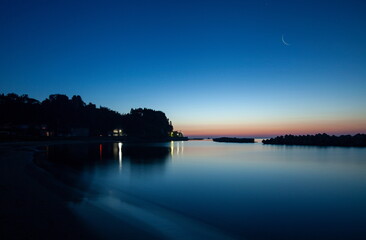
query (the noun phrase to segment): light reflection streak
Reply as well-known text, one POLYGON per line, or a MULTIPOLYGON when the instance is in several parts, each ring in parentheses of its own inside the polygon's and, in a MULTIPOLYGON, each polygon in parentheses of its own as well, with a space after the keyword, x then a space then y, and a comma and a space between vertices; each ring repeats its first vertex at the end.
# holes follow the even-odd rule
POLYGON ((174 154, 174 141, 171 141, 170 144, 170 151, 172 157, 174 154))
POLYGON ((122 168, 122 144, 120 141, 118 144, 118 150, 119 164, 119 169, 121 172, 122 168))
POLYGON ((170 152, 171 156, 177 155, 175 156, 182 155, 183 155, 184 151, 184 141, 177 142, 171 141, 170 144, 170 152))

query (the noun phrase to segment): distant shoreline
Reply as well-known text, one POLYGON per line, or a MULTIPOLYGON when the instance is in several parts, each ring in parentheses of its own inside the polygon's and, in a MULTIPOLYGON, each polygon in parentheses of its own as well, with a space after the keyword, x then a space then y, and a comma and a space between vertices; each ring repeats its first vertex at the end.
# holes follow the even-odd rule
MULTIPOLYGON (((81 143, 122 142, 123 143, 153 143, 162 142, 181 141, 204 140, 211 140, 215 142, 238 143, 255 143, 255 138, 220 137, 216 138, 200 138, 178 137, 156 138, 144 138, 121 136, 117 136, 71 137, 39 137, 23 136, 10 139, 0 139, 0 146, 5 145, 34 145, 64 144, 81 143)), ((263 144, 272 145, 283 145, 316 146, 330 146, 353 147, 366 147, 366 134, 346 135, 337 136, 324 134, 317 134, 315 135, 286 135, 265 139, 261 141, 263 144)))
POLYGON ((253 138, 244 138, 228 137, 221 137, 219 138, 214 138, 212 139, 214 142, 218 142, 235 143, 255 143, 255 139, 253 138))
POLYGON ((282 145, 292 145, 313 146, 329 146, 352 147, 366 147, 366 134, 357 134, 353 136, 349 135, 334 136, 334 135, 331 136, 324 133, 323 134, 309 135, 298 135, 300 136, 292 135, 286 135, 268 139, 262 141, 263 144, 282 145))

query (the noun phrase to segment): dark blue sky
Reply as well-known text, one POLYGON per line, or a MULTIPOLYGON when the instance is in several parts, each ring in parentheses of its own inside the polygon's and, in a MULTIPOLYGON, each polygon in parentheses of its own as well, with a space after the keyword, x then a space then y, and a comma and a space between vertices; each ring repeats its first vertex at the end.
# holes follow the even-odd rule
POLYGON ((324 131, 331 133, 366 132, 366 4, 362 1, 166 1, 31 1, 2 0, 0 7, 0 88, 3 93, 13 92, 30 96, 41 100, 54 93, 82 96, 85 101, 108 107, 123 113, 128 112, 131 107, 147 107, 164 111, 176 127, 191 135, 219 134, 248 135, 260 135, 324 131), (287 46, 282 42, 282 36, 291 45, 287 46))

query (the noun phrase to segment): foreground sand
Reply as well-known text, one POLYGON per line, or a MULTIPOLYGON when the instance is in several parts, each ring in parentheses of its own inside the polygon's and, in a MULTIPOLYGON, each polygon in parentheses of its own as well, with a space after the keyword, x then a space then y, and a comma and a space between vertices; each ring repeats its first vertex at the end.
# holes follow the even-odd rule
MULTIPOLYGON (((14 143, 8 144, 4 143, 0 144, 0 239, 105 239, 105 235, 99 231, 98 233, 86 225, 72 212, 68 206, 70 199, 79 197, 77 191, 55 180, 51 174, 35 165, 33 161, 33 155, 41 153, 44 145, 51 144, 59 144, 64 142, 30 142, 26 143, 14 143)), ((154 234, 150 234, 145 232, 137 226, 130 225, 126 222, 116 221, 114 227, 119 227, 124 239, 152 239, 160 238, 154 234)), ((100 222, 105 218, 111 217, 102 212, 100 222)), ((108 239, 121 239, 121 236, 109 236, 108 239)), ((98 211, 98 209, 89 209, 93 212, 98 211)))
POLYGON ((86 231, 82 224, 76 219, 68 208, 65 201, 62 196, 61 192, 52 190, 52 188, 61 189, 48 173, 43 171, 35 166, 32 161, 34 154, 42 143, 36 143, 24 145, 20 143, 16 144, 0 144, 0 208, 1 224, 0 239, 94 239, 93 235, 86 231))

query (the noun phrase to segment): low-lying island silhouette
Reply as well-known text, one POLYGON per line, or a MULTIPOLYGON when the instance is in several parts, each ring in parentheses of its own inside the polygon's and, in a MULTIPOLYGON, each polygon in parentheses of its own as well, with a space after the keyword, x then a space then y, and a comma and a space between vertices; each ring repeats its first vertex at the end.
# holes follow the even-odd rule
POLYGON ((366 134, 357 134, 353 136, 349 135, 334 136, 334 135, 331 136, 325 133, 321 134, 320 133, 315 135, 298 135, 300 136, 291 135, 277 136, 277 137, 261 141, 264 144, 291 145, 297 145, 330 146, 337 146, 360 147, 366 147, 366 134))
POLYGON ((218 138, 213 138, 212 140, 215 142, 220 142, 237 143, 255 143, 254 138, 240 138, 230 137, 232 138, 228 137, 222 137, 218 138))

